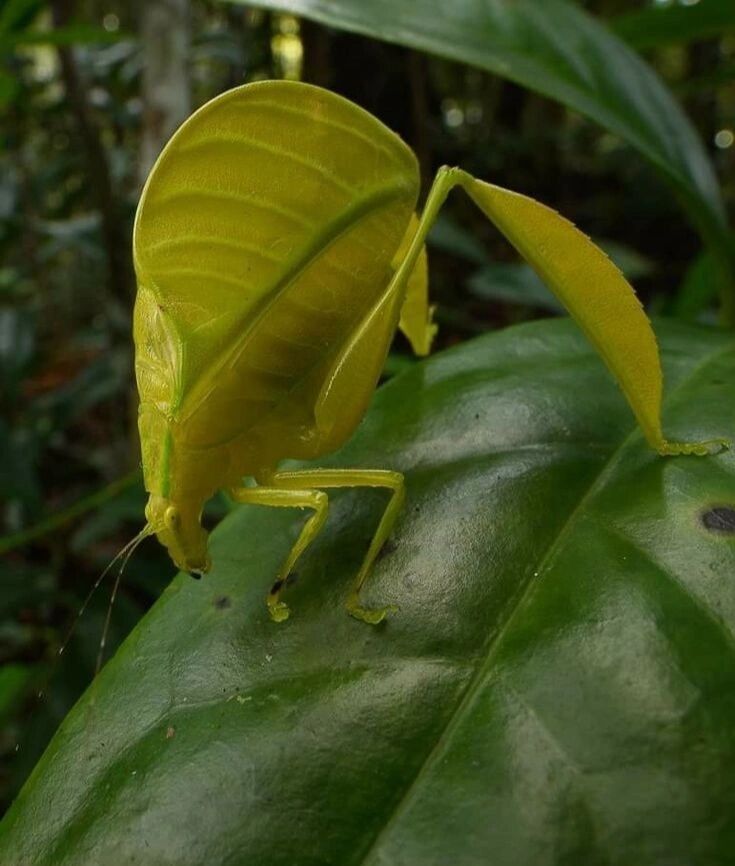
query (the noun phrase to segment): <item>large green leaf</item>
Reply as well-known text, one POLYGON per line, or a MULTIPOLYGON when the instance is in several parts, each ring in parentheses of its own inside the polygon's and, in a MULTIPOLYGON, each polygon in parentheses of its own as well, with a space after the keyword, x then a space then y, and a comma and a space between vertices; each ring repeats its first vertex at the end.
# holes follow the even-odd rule
MULTIPOLYGON (((330 522, 287 593, 294 612, 288 624, 274 625, 265 610, 264 594, 303 517, 277 509, 239 508, 213 535, 214 571, 199 583, 180 575, 70 714, 0 829, 0 862, 17 866, 51 864, 290 866, 325 864, 483 864, 731 864, 735 832, 735 456, 660 458, 645 446, 625 403, 589 346, 569 321, 554 319, 483 337, 413 367, 383 388, 354 440, 332 461, 339 466, 396 467, 407 473, 408 501, 392 547, 380 561, 366 594, 373 602, 395 602, 401 609, 382 627, 370 628, 346 616, 342 604, 382 506, 378 493, 335 494, 330 522)), ((679 437, 699 440, 732 431, 735 420, 735 338, 713 331, 670 325, 660 328, 669 385, 666 424, 679 437)))
MULTIPOLYGON (((637 148, 668 178, 687 207, 691 219, 716 251, 731 282, 734 254, 727 235, 725 212, 712 166, 693 127, 652 69, 618 38, 577 6, 563 0, 430 0, 413 0, 409 3, 398 3, 393 0, 255 0, 254 5, 291 12, 333 26, 423 50, 483 68, 551 97, 592 118, 637 148)), ((727 294, 726 303, 731 305, 734 296, 727 294)))
POLYGON ((684 4, 680 2, 667 6, 653 6, 629 12, 614 19, 612 24, 618 35, 638 49, 649 48, 672 43, 683 43, 719 36, 730 31, 735 31, 735 4, 730 0, 698 0, 698 2, 684 4))
POLYGON ((77 46, 92 44, 108 44, 131 38, 129 34, 120 31, 110 32, 103 28, 83 23, 79 23, 53 29, 29 28, 15 32, 4 33, 0 32, 0 50, 7 50, 26 45, 77 46))
POLYGON ((0 36, 11 31, 28 25, 40 10, 42 5, 42 0, 6 0, 0 9, 0 36))

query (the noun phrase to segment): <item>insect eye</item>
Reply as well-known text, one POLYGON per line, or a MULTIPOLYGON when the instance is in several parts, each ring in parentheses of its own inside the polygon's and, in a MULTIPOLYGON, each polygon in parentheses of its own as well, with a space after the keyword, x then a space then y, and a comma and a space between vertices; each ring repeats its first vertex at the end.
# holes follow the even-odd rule
POLYGON ((180 521, 178 510, 173 506, 169 506, 166 510, 164 516, 164 522, 167 528, 171 530, 178 528, 180 521))

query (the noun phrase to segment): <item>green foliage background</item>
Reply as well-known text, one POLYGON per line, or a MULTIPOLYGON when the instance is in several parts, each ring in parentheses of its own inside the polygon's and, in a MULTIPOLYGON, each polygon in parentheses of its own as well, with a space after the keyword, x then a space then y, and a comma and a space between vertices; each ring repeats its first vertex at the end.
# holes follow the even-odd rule
MULTIPOLYGON (((104 593, 97 593, 59 665, 53 661, 88 590, 107 561, 140 528, 144 496, 138 477, 129 328, 134 287, 130 267, 130 228, 139 190, 137 165, 145 106, 141 98, 142 53, 137 5, 122 2, 9 0, 0 8, 0 474, 2 579, 0 590, 0 707, 2 768, 0 794, 9 803, 56 726, 91 677, 106 608, 104 593)), ((283 2, 255 6, 193 0, 190 70, 194 106, 239 83, 264 77, 296 76, 341 92, 380 117, 416 149, 427 183, 441 163, 458 163, 477 176, 529 194, 557 208, 600 241, 632 279, 650 311, 687 321, 716 322, 732 295, 722 263, 732 256, 726 216, 735 200, 735 14, 729 0, 702 0, 694 5, 608 0, 547 6, 566 21, 593 21, 583 60, 573 29, 538 26, 518 34, 502 16, 505 3, 487 4, 509 28, 477 28, 475 47, 422 33, 431 23, 431 2, 283 2), (637 87, 615 31, 639 52, 664 83, 651 85, 660 103, 644 102, 646 118, 626 96, 637 87), (407 18, 400 34, 389 28, 391 7, 401 7, 407 18), (665 111, 673 98, 684 113, 665 111)), ((553 300, 469 205, 459 197, 450 201, 431 241, 432 293, 438 305, 439 349, 509 324, 557 314, 553 300)), ((111 650, 167 584, 174 571, 154 542, 143 544, 130 566, 112 619, 111 650)), ((389 361, 386 377, 413 363, 401 342, 389 361)), ((230 506, 219 500, 209 518, 218 519, 230 506)))

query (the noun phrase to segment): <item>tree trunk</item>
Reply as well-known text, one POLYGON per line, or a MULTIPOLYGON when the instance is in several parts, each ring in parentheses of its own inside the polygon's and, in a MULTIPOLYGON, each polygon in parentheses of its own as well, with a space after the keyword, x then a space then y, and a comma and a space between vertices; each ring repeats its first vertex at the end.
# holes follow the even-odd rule
POLYGON ((142 86, 143 114, 143 127, 139 166, 139 177, 142 184, 165 143, 190 112, 189 46, 190 42, 190 0, 145 0, 141 5, 141 36, 144 68, 142 86))
MULTIPOLYGON (((131 281, 131 273, 129 263, 127 234, 119 211, 107 156, 100 135, 100 131, 89 107, 84 84, 79 74, 73 48, 62 44, 57 49, 67 98, 76 121, 79 136, 86 155, 89 181, 100 214, 102 235, 108 264, 108 274, 110 290, 115 298, 124 304, 128 304, 131 281)), ((71 9, 68 0, 54 0, 52 7, 53 22, 56 28, 63 27, 69 22, 71 9)))

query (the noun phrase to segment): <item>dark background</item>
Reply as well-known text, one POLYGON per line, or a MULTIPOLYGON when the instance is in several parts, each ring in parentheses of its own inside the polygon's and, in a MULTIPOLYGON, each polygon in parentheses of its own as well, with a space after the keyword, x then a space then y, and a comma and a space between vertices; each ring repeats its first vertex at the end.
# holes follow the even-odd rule
MULTIPOLYGON (((139 476, 130 323, 135 288, 130 255, 131 226, 141 184, 155 154, 178 120, 213 96, 242 82, 274 77, 299 78, 331 88, 361 104, 396 130, 418 152, 426 188, 441 163, 459 164, 477 176, 529 194, 563 212, 606 248, 634 283, 650 312, 692 320, 715 321, 713 285, 698 239, 672 195, 647 163, 619 139, 569 110, 517 86, 474 69, 277 14, 223 2, 179 1, 188 13, 167 36, 165 57, 155 19, 158 2, 1 0, 0 24, 11 22, 13 38, 0 39, 0 626, 0 805, 6 807, 58 723, 93 674, 109 599, 109 580, 77 622, 77 611, 105 565, 142 526, 145 498, 139 476), (59 662, 59 650, 73 625, 73 636, 59 662)), ((436 349, 525 319, 558 314, 555 304, 467 200, 452 196, 431 238, 431 291, 440 328, 436 349)), ((675 40, 644 53, 682 104, 712 155, 730 212, 735 196, 735 32, 693 41, 675 40)), ((109 654, 173 576, 173 568, 154 540, 142 544, 128 566, 111 620, 109 654)), ((648 4, 631 0, 591 0, 583 5, 604 22, 648 4)), ((388 377, 413 362, 401 337, 385 369, 388 377)), ((214 523, 230 506, 222 497, 211 504, 208 520, 214 523)))

